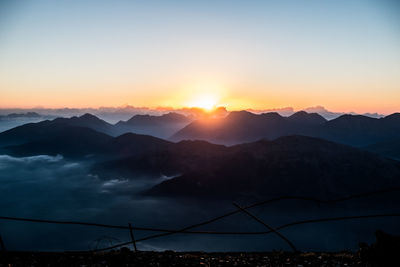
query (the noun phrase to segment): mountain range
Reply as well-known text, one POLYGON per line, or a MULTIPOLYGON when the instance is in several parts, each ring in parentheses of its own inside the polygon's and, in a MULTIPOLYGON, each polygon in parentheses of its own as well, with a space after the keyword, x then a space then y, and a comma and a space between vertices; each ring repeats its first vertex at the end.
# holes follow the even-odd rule
POLYGON ((359 193, 400 186, 400 162, 370 152, 380 153, 394 158, 398 157, 399 146, 400 114, 394 114, 378 119, 363 116, 345 115, 330 121, 315 113, 298 112, 288 117, 283 117, 276 113, 256 114, 243 111, 230 113, 226 118, 199 120, 194 121, 174 135, 174 137, 190 134, 192 141, 188 140, 173 142, 148 135, 129 133, 115 136, 115 128, 147 126, 153 130, 166 129, 165 125, 188 122, 181 115, 171 114, 157 117, 151 116, 134 116, 131 120, 112 125, 88 113, 80 117, 62 118, 27 124, 0 133, 0 152, 16 156, 28 156, 46 154, 55 155, 59 154, 76 159, 90 159, 94 162, 91 171, 100 176, 109 174, 118 175, 132 179, 142 176, 150 178, 171 177, 145 193, 160 196, 185 196, 234 198, 245 195, 253 197, 287 195, 298 195, 331 198, 341 195, 359 193), (207 141, 221 141, 222 144, 214 144, 207 141))
POLYGON ((160 116, 144 115, 135 115, 130 119, 126 121, 120 121, 114 125, 114 135, 123 134, 123 133, 132 132, 139 134, 143 134, 152 135, 157 137, 166 139, 176 132, 178 130, 182 128, 192 121, 189 117, 176 113, 168 113, 160 116))
MULTIPOLYGON (((209 110, 207 112, 200 108, 182 108, 176 109, 168 107, 149 108, 145 107, 137 107, 126 105, 119 107, 82 108, 60 108, 56 109, 42 108, 23 109, 19 108, 0 108, 0 116, 12 113, 18 113, 18 114, 35 112, 40 114, 45 117, 49 116, 52 117, 63 117, 80 116, 86 113, 89 113, 94 115, 109 122, 115 123, 121 120, 127 120, 136 114, 143 114, 158 115, 169 112, 183 114, 190 117, 199 118, 210 114, 209 110)), ((352 112, 341 112, 331 111, 322 106, 315 106, 301 109, 309 113, 317 113, 329 120, 333 119, 345 114, 358 115, 363 115, 378 118, 385 116, 378 113, 363 113, 363 114, 352 112)), ((296 112, 293 107, 282 107, 284 108, 261 109, 262 110, 247 109, 248 111, 259 114, 261 113, 276 112, 283 116, 290 116, 296 112)), ((224 116, 230 112, 221 106, 216 109, 217 113, 224 116)))
POLYGON ((191 119, 183 115, 175 113, 169 113, 160 116, 144 115, 136 115, 127 121, 121 121, 115 124, 111 124, 91 114, 85 114, 79 117, 75 116, 70 118, 58 118, 51 120, 46 120, 36 123, 30 123, 22 125, 0 133, 0 146, 11 145, 16 145, 39 140, 47 138, 47 135, 56 134, 66 127, 84 127, 112 136, 118 136, 127 133, 136 133, 155 136, 161 138, 166 138, 189 123, 191 119))
POLYGON ((131 119, 113 124, 108 123, 91 114, 85 114, 79 117, 63 118, 42 121, 37 123, 28 123, 0 133, 0 147, 23 144, 57 136, 63 133, 65 127, 75 127, 88 128, 100 133, 115 137, 127 133, 132 133, 148 135, 176 142, 184 140, 203 140, 217 144, 232 145, 257 141, 261 139, 273 140, 282 136, 295 135, 301 135, 319 138, 360 148, 398 159, 400 155, 400 113, 395 113, 382 118, 375 118, 359 115, 344 115, 329 121, 318 114, 301 111, 287 117, 272 112, 260 114, 256 114, 245 111, 231 112, 227 117, 199 119, 194 121, 190 118, 176 113, 170 113, 159 116, 145 115, 135 115, 131 119), (171 134, 171 138, 165 138, 171 134))
POLYGON ((335 119, 329 121, 317 113, 309 113, 301 111, 287 117, 283 117, 277 113, 272 113, 256 114, 245 111, 232 112, 224 118, 213 120, 197 120, 191 123, 179 131, 170 138, 174 141, 187 140, 206 140, 213 143, 230 145, 256 141, 264 138, 272 140, 282 136, 293 135, 302 135, 320 138, 340 143, 358 147, 368 146, 376 143, 398 139, 400 136, 400 113, 396 113, 382 118, 375 118, 359 115, 343 115, 335 119))
POLYGON ((47 155, 62 155, 70 158, 81 159, 95 156, 96 160, 102 159, 119 158, 139 154, 146 151, 161 149, 165 146, 172 144, 168 141, 151 136, 131 133, 124 134, 117 137, 113 137, 86 127, 74 126, 60 124, 50 125, 41 126, 40 130, 35 128, 28 135, 15 134, 14 144, 0 146, 0 152, 6 153, 15 156, 30 156, 46 154, 47 155))

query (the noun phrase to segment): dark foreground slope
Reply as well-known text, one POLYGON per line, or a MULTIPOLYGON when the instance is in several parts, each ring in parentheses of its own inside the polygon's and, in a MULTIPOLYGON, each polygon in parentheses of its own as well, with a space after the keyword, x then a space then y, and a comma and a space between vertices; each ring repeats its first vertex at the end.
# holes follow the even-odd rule
POLYGON ((266 252, 228 252, 220 253, 216 252, 212 253, 202 252, 184 252, 166 251, 162 252, 146 251, 131 251, 126 246, 119 250, 101 252, 0 252, 0 266, 96 266, 327 266, 398 266, 400 262, 398 255, 398 251, 400 247, 400 240, 398 236, 394 236, 380 231, 376 231, 376 242, 370 245, 363 243, 360 244, 360 248, 355 252, 348 251, 336 252, 286 252, 282 251, 266 252))
POLYGON ((132 252, 125 249, 120 251, 104 252, 105 253, 77 252, 73 253, 65 252, 12 252, 4 254, 0 254, 0 266, 14 266, 18 267, 33 266, 55 266, 59 267, 70 266, 175 266, 282 266, 365 266, 365 264, 356 253, 347 252, 333 253, 300 253, 276 252, 254 253, 245 252, 239 253, 216 253, 194 252, 175 252, 171 251, 161 252, 132 252))
POLYGON ((230 198, 242 195, 265 196, 291 195, 312 196, 323 198, 330 198, 338 196, 379 190, 400 185, 400 162, 383 158, 377 155, 354 148, 315 138, 300 136, 281 137, 274 141, 263 140, 256 142, 229 147, 211 144, 203 141, 184 141, 142 154, 106 162, 100 163, 94 169, 100 174, 107 171, 117 171, 129 176, 130 172, 134 178, 138 173, 158 177, 163 175, 175 177, 161 183, 152 189, 148 193, 152 195, 171 196, 193 196, 230 198))
MULTIPOLYGON (((271 196, 290 195, 313 196, 321 198, 330 198, 342 195, 372 191, 400 185, 400 163, 380 157, 376 155, 346 146, 319 139, 300 136, 281 137, 274 141, 261 141, 222 149, 224 153, 209 155, 200 164, 177 177, 164 182, 152 189, 151 194, 172 196, 183 195, 238 196, 242 194, 260 196, 271 196)), ((181 157, 179 161, 187 165, 185 158, 181 157)))

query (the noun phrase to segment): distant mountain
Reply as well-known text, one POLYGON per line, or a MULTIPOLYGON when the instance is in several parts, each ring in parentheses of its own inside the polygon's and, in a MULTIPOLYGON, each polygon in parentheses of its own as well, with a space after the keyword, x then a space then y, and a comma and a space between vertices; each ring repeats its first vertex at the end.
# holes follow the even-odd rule
POLYGON ((313 107, 305 108, 304 111, 311 113, 317 113, 329 120, 334 119, 343 115, 349 114, 352 115, 362 115, 374 118, 380 118, 384 117, 384 115, 377 113, 370 113, 358 114, 354 112, 336 112, 330 111, 325 108, 322 106, 317 106, 313 107))
POLYGON ((95 130, 99 132, 105 133, 109 135, 114 135, 115 130, 113 125, 108 123, 105 121, 100 119, 92 114, 87 113, 83 115, 78 117, 76 116, 69 118, 57 118, 52 121, 51 120, 51 124, 62 124, 72 126, 86 127, 95 130))
POLYGON ((290 116, 294 114, 295 113, 294 108, 290 107, 286 107, 282 108, 264 109, 260 110, 254 109, 246 109, 246 111, 257 114, 268 113, 277 113, 281 115, 282 116, 290 116))
MULTIPOLYGON (((375 118, 380 118, 385 116, 385 115, 377 113, 365 113, 361 114, 353 112, 336 112, 327 110, 325 107, 321 106, 313 106, 315 107, 310 107, 302 109, 301 111, 304 111, 308 113, 317 113, 323 117, 328 120, 334 119, 341 116, 346 114, 355 115, 362 115, 375 118)), ((247 111, 258 114, 265 113, 276 112, 280 114, 282 116, 290 116, 295 113, 295 112, 294 108, 290 107, 284 107, 286 108, 264 109, 262 110, 246 109, 247 111)))
POLYGON ((303 131, 312 129, 317 125, 325 123, 325 119, 317 114, 311 114, 304 112, 298 112, 288 117, 283 117, 277 113, 272 112, 270 113, 256 114, 245 111, 232 112, 225 118, 217 120, 198 120, 193 122, 172 136, 171 140, 177 141, 184 140, 196 140, 196 139, 209 141, 214 143, 225 144, 229 145, 255 141, 263 138, 274 139, 281 136, 296 134, 303 134, 303 131))
MULTIPOLYGON (((235 198, 241 195, 250 195, 258 197, 288 195, 311 196, 323 198, 330 198, 342 195, 372 191, 400 185, 400 163, 382 158, 376 155, 343 145, 337 144, 319 139, 301 136, 291 136, 280 138, 274 141, 262 141, 229 147, 200 144, 186 141, 176 145, 181 147, 176 153, 172 152, 161 158, 157 156, 145 159, 153 164, 149 167, 154 173, 155 169, 173 174, 179 175, 156 186, 147 193, 151 194, 167 196, 203 196, 235 198), (196 151, 208 146, 210 152, 206 153, 196 151), (168 162, 166 167, 162 162, 168 162)), ((143 161, 143 157, 129 160, 125 160, 124 164, 131 166, 143 161)))
POLYGON ((320 115, 316 113, 308 113, 304 111, 299 111, 288 117, 287 116, 287 120, 293 123, 304 125, 321 125, 327 121, 325 118, 320 115))
POLYGON ((382 142, 400 137, 400 113, 396 113, 379 119, 360 115, 343 115, 336 119, 327 122, 320 128, 318 133, 315 133, 316 136, 337 142, 351 145, 361 147, 380 142, 382 142))
POLYGON ((2 115, 0 115, 0 133, 13 128, 29 123, 34 123, 42 121, 48 119, 52 119, 56 118, 54 116, 44 115, 34 112, 27 112, 25 113, 13 113, 2 115))
MULTIPOLYGON (((261 140, 228 147, 209 143, 205 141, 184 141, 174 143, 151 136, 128 133, 117 137, 113 137, 86 127, 76 125, 89 125, 93 127, 109 127, 91 114, 69 119, 59 119, 21 126, 0 134, 0 141, 4 151, 12 155, 25 156, 44 154, 61 154, 67 157, 83 158, 90 155, 95 164, 92 168, 93 173, 104 175, 109 174, 130 177, 146 176, 158 178, 162 176, 175 177, 160 184, 152 189, 149 194, 168 196, 203 196, 229 198, 245 195, 259 197, 283 195, 303 195, 329 198, 336 196, 377 190, 394 186, 400 186, 400 163, 371 153, 347 146, 316 138, 301 136, 280 137, 274 141, 261 140)), ((395 114, 379 120, 357 116, 343 116, 335 121, 326 121, 318 115, 301 112, 288 117, 283 117, 276 113, 258 115, 247 112, 235 112, 220 120, 203 121, 204 125, 199 125, 200 133, 226 140, 250 139, 259 137, 259 133, 265 133, 270 138, 296 131, 309 131, 323 133, 326 128, 333 134, 332 138, 342 139, 347 141, 357 137, 353 131, 360 135, 364 132, 365 141, 376 137, 375 124, 391 134, 397 134, 393 127, 398 124, 399 115, 395 114)))
MULTIPOLYGON (((40 114, 44 117, 62 117, 81 116, 82 114, 89 113, 94 115, 113 124, 121 120, 125 121, 137 114, 148 114, 158 116, 167 112, 179 113, 195 119, 211 116, 216 117, 225 117, 230 111, 223 107, 219 107, 213 111, 206 111, 200 108, 193 107, 189 108, 180 108, 176 109, 169 107, 158 107, 153 109, 145 107, 135 107, 127 105, 119 107, 81 108, 83 109, 73 108, 63 108, 59 109, 37 108, 30 109, 12 108, 7 108, 9 109, 0 108, 0 116, 12 113, 16 113, 20 114, 32 112, 40 114)), ((377 113, 370 113, 358 114, 354 112, 337 112, 328 110, 322 106, 316 106, 303 109, 301 109, 309 113, 317 113, 329 120, 333 119, 345 114, 358 115, 363 115, 377 118, 384 117, 384 115, 377 113)), ((289 116, 296 112, 293 107, 282 107, 280 108, 258 109, 246 109, 247 111, 258 114, 265 113, 276 112, 283 116, 289 116)))
POLYGON ((193 120, 188 117, 177 113, 168 113, 160 116, 146 115, 135 115, 130 119, 126 121, 120 121, 115 125, 114 130, 114 134, 121 134, 129 132, 134 132, 134 133, 150 135, 161 138, 167 138, 177 131, 185 126, 193 120))
MULTIPOLYGON (((75 157, 84 156, 90 154, 100 154, 115 158, 140 153, 145 150, 156 148, 161 148, 170 142, 151 136, 129 133, 113 138, 110 135, 117 133, 117 127, 102 120, 91 114, 85 114, 79 117, 63 118, 57 118, 53 120, 48 120, 36 123, 31 123, 16 127, 7 131, 0 133, 0 148, 10 154, 25 156, 41 154, 61 154, 75 157)), ((173 121, 182 120, 182 118, 173 114, 167 114, 161 118, 165 121, 173 121)), ((155 117, 151 116, 142 118, 143 123, 147 122, 152 125, 152 121, 162 117, 155 117)), ((153 130, 157 131, 156 126, 153 130)))
POLYGON ((42 136, 44 138, 18 145, 8 146, 3 147, 4 151, 10 154, 20 156, 28 156, 44 154, 49 155, 55 155, 60 154, 67 157, 76 157, 81 158, 89 155, 99 157, 103 159, 111 159, 127 157, 133 155, 138 155, 145 152, 160 150, 172 143, 155 137, 128 133, 114 138, 108 135, 93 130, 89 128, 82 127, 68 126, 60 127, 56 125, 57 130, 53 130, 42 136))
POLYGON ((318 114, 301 111, 294 114, 288 117, 283 117, 276 113, 255 114, 244 111, 239 112, 232 112, 225 118, 217 120, 198 120, 191 123, 172 136, 171 140, 177 141, 184 140, 206 140, 214 143, 231 145, 247 142, 252 142, 263 138, 274 139, 282 136, 293 135, 302 135, 321 138, 345 144, 356 146, 364 146, 393 138, 400 137, 400 116, 396 113, 383 118, 378 119, 360 115, 343 115, 335 119, 328 121, 318 114))
POLYGON ((39 118, 43 116, 35 112, 27 112, 25 113, 11 113, 7 115, 0 115, 0 120, 5 119, 12 119, 29 118, 39 118))
POLYGON ((47 120, 35 123, 30 123, 22 125, 0 133, 0 146, 12 145, 16 145, 43 139, 43 135, 50 134, 57 131, 62 128, 67 126, 76 127, 82 127, 89 128, 98 132, 104 133, 111 136, 118 136, 127 133, 132 133, 145 134, 160 137, 164 137, 169 136, 189 123, 191 119, 185 116, 175 113, 170 113, 159 116, 143 115, 138 115, 134 116, 129 120, 125 122, 121 121, 114 125, 106 122, 91 114, 88 113, 78 117, 75 116, 70 118, 58 118, 51 120, 47 120))
POLYGON ((56 155, 61 154, 67 157, 82 157, 94 154, 105 154, 108 148, 107 145, 112 138, 112 137, 85 127, 67 126, 56 124, 40 129, 43 130, 36 139, 28 141, 22 144, 6 146, 2 148, 3 151, 14 156, 29 156, 46 154, 44 155, 56 155))
POLYGON ((50 136, 57 135, 62 132, 65 127, 82 127, 89 128, 96 131, 106 133, 108 134, 113 131, 113 125, 109 124, 106 122, 90 114, 86 114, 79 117, 65 118, 57 118, 53 120, 47 120, 36 123, 30 123, 22 125, 0 133, 0 146, 16 145, 25 143, 30 142, 37 141, 48 138, 50 136))

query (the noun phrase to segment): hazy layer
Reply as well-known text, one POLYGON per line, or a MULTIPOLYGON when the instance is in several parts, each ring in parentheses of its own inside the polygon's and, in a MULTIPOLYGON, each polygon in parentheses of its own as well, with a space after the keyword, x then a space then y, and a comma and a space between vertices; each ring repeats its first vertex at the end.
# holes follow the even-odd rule
MULTIPOLYGON (((145 178, 128 180, 123 177, 110 177, 107 181, 90 174, 89 169, 90 162, 74 162, 65 160, 62 156, 39 156, 20 158, 0 154, 0 212, 2 216, 29 217, 43 219, 76 220, 80 221, 126 225, 129 221, 136 226, 156 227, 177 229, 212 217, 233 210, 231 202, 197 201, 186 199, 173 199, 141 197, 138 193, 165 179, 151 180, 145 178)), ((29 250, 42 250, 85 249, 106 246, 116 242, 129 240, 129 233, 125 231, 79 226, 66 226, 6 221, 0 221, 0 232, 8 249, 29 250)), ((359 241, 373 241, 373 231, 380 228, 398 234, 398 219, 375 219, 360 221, 352 221, 299 226, 282 231, 302 250, 326 250, 355 249, 359 241)), ((156 239, 139 244, 139 249, 150 250, 162 250, 166 249, 219 251, 288 249, 287 245, 273 235, 252 237, 238 236, 210 236, 176 235, 171 237, 156 239)), ((379 207, 366 207, 359 203, 349 207, 338 205, 328 207, 305 203, 296 204, 290 201, 268 207, 252 210, 255 214, 275 226, 295 220, 325 216, 361 214, 383 212, 379 207)), ((244 215, 240 214, 199 229, 217 230, 262 231, 266 229, 244 215)), ((245 198, 235 200, 242 204, 248 204, 258 200, 245 198)), ((139 238, 151 234, 137 231, 135 236, 139 238)))

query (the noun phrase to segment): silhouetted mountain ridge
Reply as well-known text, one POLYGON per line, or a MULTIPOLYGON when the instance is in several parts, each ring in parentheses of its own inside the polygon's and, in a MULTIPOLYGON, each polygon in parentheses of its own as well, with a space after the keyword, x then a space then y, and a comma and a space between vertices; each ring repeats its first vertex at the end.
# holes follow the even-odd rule
POLYGON ((156 137, 161 135, 165 137, 169 136, 178 129, 181 128, 191 121, 188 117, 175 113, 169 113, 161 116, 139 115, 133 116, 128 122, 120 122, 114 125, 106 122, 91 114, 87 113, 79 117, 75 116, 70 118, 57 118, 53 120, 46 120, 36 123, 31 123, 22 125, 0 133, 0 147, 5 146, 23 144, 23 143, 36 141, 47 138, 47 135, 61 131, 63 127, 84 127, 113 136, 118 136, 127 133, 134 133, 152 135, 156 137))
POLYGON ((126 121, 119 121, 115 126, 115 133, 120 134, 128 132, 133 132, 143 134, 152 135, 161 138, 167 138, 173 134, 173 133, 182 128, 193 120, 181 114, 171 112, 160 116, 144 115, 135 115, 130 119, 126 121))
POLYGON ((308 113, 304 111, 299 111, 288 117, 286 118, 290 121, 301 124, 309 124, 316 125, 325 123, 327 120, 323 117, 320 115, 316 113, 308 113))
MULTIPOLYGON (((372 191, 400 185, 400 163, 377 155, 344 145, 316 138, 296 135, 281 137, 271 141, 261 138, 256 141, 227 147, 202 141, 184 141, 173 143, 151 136, 129 133, 116 137, 112 137, 89 128, 74 125, 86 124, 108 126, 96 117, 88 114, 83 116, 24 125, 0 134, 0 142, 15 142, 5 149, 16 155, 61 154, 65 156, 82 158, 92 154, 95 164, 92 169, 93 173, 104 175, 110 174, 133 178, 141 176, 159 178, 163 176, 175 177, 156 186, 147 193, 161 196, 187 196, 233 198, 243 195, 264 196, 275 196, 284 194, 328 197, 372 191)), ((274 113, 257 115, 246 112, 231 113, 226 119, 193 122, 210 135, 232 140, 237 137, 249 138, 249 131, 254 133, 250 137, 257 138, 257 132, 267 132, 271 136, 301 129, 317 131, 326 127, 331 127, 339 132, 334 138, 357 138, 349 128, 362 132, 376 134, 375 128, 368 125, 385 123, 391 127, 398 119, 397 115, 378 120, 354 116, 343 116, 331 124, 323 121, 314 114, 300 113, 290 118, 274 113), (227 133, 226 128, 234 130, 227 133)))
MULTIPOLYGON (((400 163, 382 158, 373 154, 343 145, 315 138, 300 136, 281 137, 274 141, 261 140, 256 142, 228 147, 214 148, 220 152, 207 155, 209 166, 203 163, 191 169, 177 177, 164 182, 152 189, 149 194, 172 196, 191 196, 234 197, 242 195, 266 196, 293 195, 314 196, 324 198, 356 193, 366 192, 388 187, 400 185, 400 163)), ((177 161, 186 164, 185 156, 181 155, 177 161)))
POLYGON ((58 124, 49 126, 49 131, 41 134, 41 138, 36 139, 22 144, 7 146, 3 148, 9 154, 20 156, 29 156, 45 154, 48 155, 54 155, 61 154, 70 157, 83 156, 93 154, 105 153, 106 144, 113 138, 105 134, 95 131, 89 128, 84 127, 59 125, 58 124))
MULTIPOLYGON (((160 116, 156 116, 145 114, 147 115, 136 115, 134 116, 130 119, 125 122, 125 123, 147 123, 150 121, 161 122, 159 123, 166 122, 188 122, 191 120, 190 119, 183 115, 177 113, 171 112, 170 113, 164 114, 160 116)), ((124 123, 123 120, 119 122, 124 123)))
POLYGON ((85 127, 65 126, 56 132, 51 132, 43 139, 18 145, 4 147, 3 150, 13 155, 24 156, 41 155, 39 154, 55 155, 60 154, 67 157, 83 158, 89 155, 105 158, 120 158, 143 153, 147 151, 153 151, 161 150, 173 143, 151 136, 129 133, 116 137, 112 137, 85 127))
POLYGON ((198 139, 205 140, 215 143, 232 145, 247 142, 252 142, 262 138, 273 139, 283 136, 294 135, 302 135, 321 138, 336 142, 360 147, 387 140, 400 137, 400 114, 394 114, 378 119, 360 115, 343 115, 335 119, 328 121, 321 116, 315 113, 309 113, 302 111, 296 113, 288 117, 283 117, 276 113, 255 114, 248 112, 241 111, 239 112, 232 112, 224 119, 220 119, 215 121, 209 120, 198 120, 191 123, 173 135, 171 139, 175 141, 183 140, 187 139, 192 140, 198 139))

